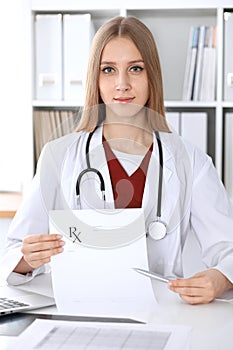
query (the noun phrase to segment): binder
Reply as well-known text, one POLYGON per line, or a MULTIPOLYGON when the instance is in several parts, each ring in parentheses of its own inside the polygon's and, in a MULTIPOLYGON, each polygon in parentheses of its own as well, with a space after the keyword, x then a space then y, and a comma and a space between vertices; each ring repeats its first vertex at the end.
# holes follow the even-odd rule
POLYGON ((225 116, 225 128, 224 133, 225 137, 224 142, 224 147, 225 151, 224 158, 224 183, 227 191, 232 201, 233 201, 233 113, 226 113, 225 116))
POLYGON ((191 90, 192 88, 190 83, 191 83, 193 73, 192 72, 194 65, 193 67, 193 63, 195 63, 194 56, 192 48, 193 48, 193 42, 196 29, 193 25, 190 29, 189 36, 187 52, 186 64, 185 69, 183 87, 183 92, 182 96, 183 100, 190 100, 191 98, 191 90))
POLYGON ((90 14, 65 14, 63 17, 63 44, 64 52, 63 50, 64 64, 64 100, 73 100, 82 105, 84 100, 84 93, 87 67, 90 47, 92 38, 94 34, 94 30, 90 14))
POLYGON ((180 135, 180 113, 178 112, 166 112, 166 119, 168 123, 168 125, 171 130, 171 131, 175 131, 176 133, 180 135))
POLYGON ((224 39, 224 100, 233 100, 233 48, 232 44, 233 32, 233 12, 225 12, 224 15, 224 34, 225 32, 224 39))
POLYGON ((35 17, 35 74, 36 78, 35 95, 36 99, 41 100, 62 100, 62 18, 61 14, 37 14, 35 17))
POLYGON ((34 111, 34 126, 35 156, 35 160, 37 163, 40 154, 43 147, 46 143, 54 138, 54 133, 52 129, 52 125, 50 119, 50 111, 48 110, 38 110, 34 111))
POLYGON ((34 119, 34 143, 35 163, 37 163, 39 157, 42 149, 45 144, 49 141, 65 135, 69 133, 74 131, 75 127, 75 120, 73 111, 67 110, 55 110, 51 109, 45 110, 39 110, 34 111, 33 115, 34 119))
POLYGON ((206 31, 206 26, 200 26, 200 31, 199 36, 197 53, 196 64, 196 68, 194 84, 193 99, 194 100, 199 100, 200 93, 200 89, 202 76, 203 58, 204 48, 205 39, 206 31))
POLYGON ((207 28, 204 51, 203 56, 203 70, 200 89, 200 100, 205 101, 214 101, 215 97, 216 75, 216 26, 211 26, 207 28))
POLYGON ((190 30, 189 45, 187 56, 186 64, 184 81, 183 90, 183 99, 186 100, 192 100, 193 98, 194 85, 196 68, 198 44, 199 40, 200 27, 192 26, 190 30))
POLYGON ((208 120, 207 117, 207 113, 203 112, 185 112, 181 113, 181 133, 182 137, 198 147, 199 148, 206 153, 207 153, 207 124, 208 120))

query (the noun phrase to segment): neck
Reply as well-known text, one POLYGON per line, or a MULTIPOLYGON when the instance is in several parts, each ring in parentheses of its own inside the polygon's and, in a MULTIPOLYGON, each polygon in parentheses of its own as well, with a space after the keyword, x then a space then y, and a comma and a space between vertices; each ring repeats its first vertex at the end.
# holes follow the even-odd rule
POLYGON ((105 122, 103 129, 103 134, 105 138, 108 142, 112 148, 122 152, 133 154, 145 154, 151 145, 153 141, 153 136, 152 132, 147 129, 149 128, 141 127, 135 125, 124 123, 111 123, 105 122))

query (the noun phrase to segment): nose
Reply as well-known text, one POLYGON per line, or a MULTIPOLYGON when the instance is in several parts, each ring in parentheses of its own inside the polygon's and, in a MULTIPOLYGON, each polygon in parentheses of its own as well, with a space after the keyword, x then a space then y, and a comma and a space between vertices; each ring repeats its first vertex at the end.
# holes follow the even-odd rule
POLYGON ((119 72, 119 73, 116 79, 116 90, 119 91, 127 91, 129 90, 131 86, 130 84, 130 80, 128 74, 125 72, 119 72))

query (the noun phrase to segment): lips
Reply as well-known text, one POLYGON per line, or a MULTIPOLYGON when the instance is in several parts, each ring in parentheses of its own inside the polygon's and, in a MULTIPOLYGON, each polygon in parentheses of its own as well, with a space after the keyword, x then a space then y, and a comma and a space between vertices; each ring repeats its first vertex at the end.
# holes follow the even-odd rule
POLYGON ((117 97, 119 98, 114 98, 114 101, 120 103, 131 103, 134 99, 134 97, 117 97))

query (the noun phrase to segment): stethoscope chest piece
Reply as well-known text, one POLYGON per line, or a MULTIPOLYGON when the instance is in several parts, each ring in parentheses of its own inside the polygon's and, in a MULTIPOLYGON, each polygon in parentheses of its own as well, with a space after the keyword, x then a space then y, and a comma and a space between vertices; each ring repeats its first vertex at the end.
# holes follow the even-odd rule
POLYGON ((161 221, 155 221, 150 223, 148 231, 150 236, 155 240, 159 240, 163 239, 166 235, 166 224, 161 221))

